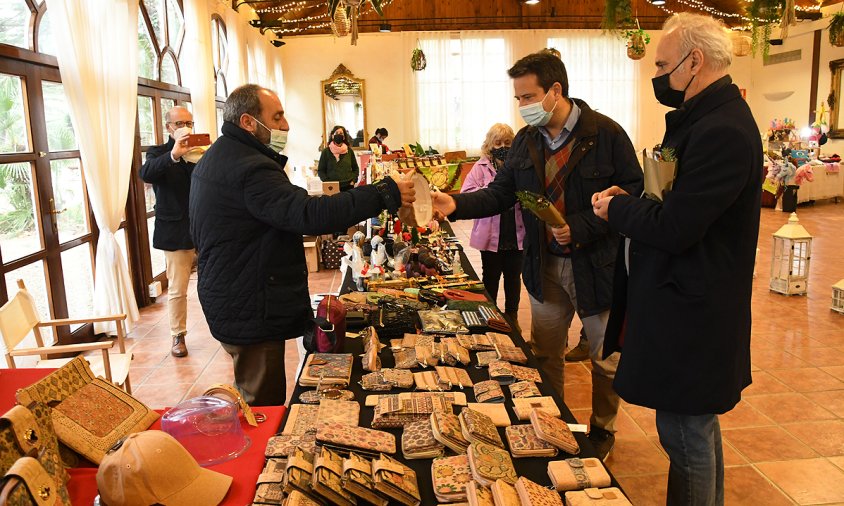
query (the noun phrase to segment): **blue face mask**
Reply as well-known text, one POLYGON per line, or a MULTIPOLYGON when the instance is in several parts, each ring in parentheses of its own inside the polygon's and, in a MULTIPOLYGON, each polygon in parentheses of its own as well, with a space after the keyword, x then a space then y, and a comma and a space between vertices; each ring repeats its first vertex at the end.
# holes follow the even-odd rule
POLYGON ((519 110, 520 114, 526 123, 529 125, 537 127, 546 125, 550 120, 556 107, 556 101, 551 111, 545 111, 542 103, 551 91, 550 88, 543 99, 537 102, 520 107, 519 110))

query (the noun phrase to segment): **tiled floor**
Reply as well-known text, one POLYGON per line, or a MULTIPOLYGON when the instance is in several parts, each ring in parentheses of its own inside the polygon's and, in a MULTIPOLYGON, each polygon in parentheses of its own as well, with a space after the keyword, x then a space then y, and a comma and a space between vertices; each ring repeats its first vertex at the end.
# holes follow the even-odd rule
MULTIPOLYGON (((721 417, 726 465, 727 505, 844 504, 844 316, 830 311, 831 285, 844 277, 844 205, 827 201, 798 209, 801 222, 814 236, 808 296, 787 297, 770 292, 767 285, 772 233, 788 220, 787 214, 763 208, 759 245, 758 276, 754 285, 752 355, 754 384, 744 392, 744 398, 734 410, 721 417)), ((165 299, 141 311, 143 317, 130 336, 129 342, 135 357, 131 375, 135 395, 153 407, 169 406, 197 394, 214 382, 232 382, 231 360, 209 333, 192 282, 189 300, 188 358, 176 359, 169 355, 170 344, 165 299)), ((653 411, 624 403, 619 415, 617 445, 607 464, 636 505, 664 504, 668 460, 658 442, 653 411)), ((590 378, 587 364, 579 363, 566 365, 566 401, 579 420, 587 421, 590 413, 590 378)), ((341 280, 337 272, 320 272, 311 275, 311 293, 337 291, 341 280)), ((523 292, 519 317, 522 329, 530 329, 529 301, 523 292)), ((296 346, 288 343, 287 376, 292 377, 298 362, 296 346)), ((472 222, 455 223, 456 233, 466 245, 472 222)), ((466 254, 480 271, 479 253, 471 250, 466 254)), ((571 344, 576 342, 580 324, 576 322, 569 335, 571 344)))

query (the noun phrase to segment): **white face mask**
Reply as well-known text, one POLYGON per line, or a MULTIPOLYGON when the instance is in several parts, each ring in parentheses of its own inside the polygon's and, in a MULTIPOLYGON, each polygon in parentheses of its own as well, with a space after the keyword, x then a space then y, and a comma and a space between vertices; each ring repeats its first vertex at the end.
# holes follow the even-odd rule
POLYGON ((545 98, 547 97, 551 90, 549 89, 543 99, 537 102, 520 107, 519 111, 525 122, 529 125, 537 127, 546 125, 550 120, 556 107, 556 101, 551 111, 545 111, 542 104, 545 98))
POLYGON ((253 117, 257 123, 266 129, 270 132, 270 141, 265 145, 275 152, 279 153, 284 150, 287 142, 288 133, 289 132, 277 129, 271 129, 255 118, 253 117))
POLYGON ((181 135, 185 134, 189 134, 192 130, 192 128, 186 126, 181 128, 175 129, 173 133, 172 132, 172 137, 175 139, 179 138, 181 135))

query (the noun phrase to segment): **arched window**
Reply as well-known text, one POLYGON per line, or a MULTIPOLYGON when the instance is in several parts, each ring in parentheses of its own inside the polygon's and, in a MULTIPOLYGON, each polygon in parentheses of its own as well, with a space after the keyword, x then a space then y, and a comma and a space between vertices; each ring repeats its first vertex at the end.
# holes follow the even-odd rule
POLYGON ((181 76, 179 66, 179 61, 184 35, 184 20, 182 0, 142 0, 139 4, 138 29, 138 53, 139 77, 175 85, 181 85, 181 76))
POLYGON ((228 65, 228 56, 227 35, 225 23, 218 14, 213 14, 211 21, 212 58, 214 67, 217 121, 217 128, 220 129, 222 125, 222 111, 228 91, 225 73, 228 65))

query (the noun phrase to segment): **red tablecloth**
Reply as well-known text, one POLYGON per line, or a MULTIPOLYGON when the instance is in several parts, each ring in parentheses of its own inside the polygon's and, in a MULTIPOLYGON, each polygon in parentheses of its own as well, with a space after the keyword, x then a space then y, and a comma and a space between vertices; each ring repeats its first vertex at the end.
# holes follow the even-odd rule
MULTIPOLYGON (((253 407, 255 413, 264 413, 268 419, 257 427, 252 427, 242 420, 242 424, 245 432, 251 440, 251 445, 239 458, 207 468, 233 477, 233 482, 222 504, 237 506, 251 504, 256 488, 256 480, 264 465, 264 450, 268 439, 277 433, 286 410, 283 406, 277 407, 253 407)), ((50 373, 54 369, 0 369, 0 413, 7 411, 15 404, 14 394, 17 389, 32 384, 50 373)), ((97 493, 95 467, 80 467, 69 470, 71 477, 68 487, 73 505, 91 505, 97 493)), ((160 419, 149 428, 160 430, 160 419)), ((161 414, 167 410, 155 410, 161 414)))

